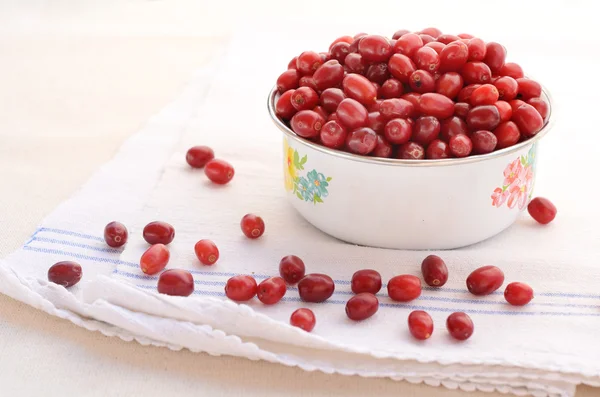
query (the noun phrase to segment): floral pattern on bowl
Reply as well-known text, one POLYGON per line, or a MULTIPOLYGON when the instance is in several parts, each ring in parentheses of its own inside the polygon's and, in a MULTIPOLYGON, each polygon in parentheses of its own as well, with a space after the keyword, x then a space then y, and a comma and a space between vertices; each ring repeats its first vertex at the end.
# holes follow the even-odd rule
POLYGON ((502 186, 495 188, 491 196, 492 202, 492 206, 499 207, 506 203, 507 207, 511 209, 518 207, 520 211, 525 208, 533 193, 534 178, 536 158, 536 144, 534 144, 529 151, 526 156, 521 156, 510 163, 504 170, 504 180, 502 186))
POLYGON ((286 191, 294 193, 298 199, 308 202, 317 203, 323 203, 323 198, 327 197, 329 193, 328 190, 329 184, 332 178, 328 177, 314 169, 303 175, 298 175, 306 169, 304 167, 308 160, 307 155, 301 157, 297 150, 289 146, 288 141, 284 139, 284 179, 286 191))

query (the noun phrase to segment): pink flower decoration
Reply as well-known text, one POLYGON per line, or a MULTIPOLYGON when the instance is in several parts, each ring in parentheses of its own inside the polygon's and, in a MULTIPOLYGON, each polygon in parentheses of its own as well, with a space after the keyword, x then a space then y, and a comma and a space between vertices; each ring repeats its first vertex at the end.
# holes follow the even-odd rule
POLYGON ((530 165, 525 168, 521 168, 516 178, 507 190, 509 194, 507 206, 512 209, 517 205, 521 211, 527 203, 529 194, 532 188, 533 178, 533 173, 530 165))
POLYGON ((506 200, 509 194, 508 190, 503 192, 501 188, 496 188, 493 193, 491 197, 493 201, 493 206, 500 207, 506 200))
POLYGON ((504 186, 510 186, 518 177, 518 176, 523 169, 521 162, 519 158, 518 158, 508 165, 504 171, 504 186))

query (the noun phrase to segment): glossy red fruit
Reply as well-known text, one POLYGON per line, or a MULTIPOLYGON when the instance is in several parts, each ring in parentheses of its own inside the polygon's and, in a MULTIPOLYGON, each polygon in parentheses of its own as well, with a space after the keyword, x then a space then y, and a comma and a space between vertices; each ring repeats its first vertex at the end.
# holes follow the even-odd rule
POLYGON ((312 76, 313 75, 309 76, 302 76, 299 80, 299 87, 306 87, 310 88, 315 91, 317 91, 317 87, 312 76))
POLYGON ((458 71, 467 63, 469 53, 468 48, 466 44, 460 41, 456 41, 449 44, 445 46, 442 50, 440 54, 440 64, 439 69, 441 72, 458 71))
POLYGON ((389 297, 395 301, 406 302, 413 300, 419 297, 421 293, 421 282, 418 277, 411 275, 399 275, 390 279, 387 285, 388 293, 389 297))
POLYGON ((470 100, 471 105, 476 106, 487 105, 491 105, 498 101, 499 97, 499 93, 497 89, 494 85, 490 84, 484 84, 474 90, 471 95, 470 100))
POLYGON ((389 158, 393 155, 393 149, 392 145, 388 142, 384 136, 377 134, 377 143, 375 149, 369 154, 374 157, 389 158))
POLYGON ((446 46, 445 44, 438 42, 431 42, 424 45, 426 47, 432 48, 433 49, 440 55, 442 51, 446 46))
POLYGON ((498 78, 494 83, 494 86, 498 89, 499 99, 509 101, 513 99, 517 96, 518 90, 518 84, 516 80, 508 76, 498 78))
POLYGON ((346 98, 346 96, 342 90, 338 88, 327 88, 321 93, 320 98, 320 104, 327 112, 331 113, 335 112, 339 104, 342 100, 346 98))
POLYGON ((330 52, 331 50, 336 44, 340 43, 344 43, 351 44, 354 42, 354 38, 351 36, 347 35, 336 38, 330 45, 329 48, 330 52))
POLYGON ((302 278, 298 284, 298 289, 300 297, 303 301, 317 303, 325 301, 333 294, 335 287, 333 280, 325 274, 313 273, 307 275, 303 278, 302 278))
POLYGON ((456 135, 461 134, 468 134, 468 127, 466 123, 462 118, 455 116, 449 118, 442 121, 441 124, 440 136, 444 141, 449 142, 450 138, 456 135))
POLYGON ((367 127, 362 127, 352 131, 347 135, 346 142, 346 148, 352 153, 363 155, 366 155, 372 152, 375 148, 377 144, 377 134, 371 129, 367 127))
POLYGON ((422 93, 429 93, 435 91, 435 80, 433 76, 429 72, 422 70, 417 70, 412 73, 409 79, 409 85, 414 92, 422 93))
POLYGON ((514 282, 509 284, 508 284, 504 292, 504 296, 507 302, 515 306, 523 306, 527 304, 532 300, 534 296, 534 292, 532 288, 528 285, 524 283, 518 282, 514 282))
POLYGON ((410 75, 416 70, 416 66, 412 60, 408 56, 401 54, 393 54, 388 63, 388 69, 391 75, 403 83, 408 83, 410 75))
POLYGON ((389 121, 386 125, 384 130, 384 134, 386 138, 390 143, 395 144, 403 144, 407 143, 410 139, 412 135, 413 129, 413 125, 405 119, 401 118, 397 118, 389 121))
POLYGON ((437 39, 438 37, 442 35, 442 31, 437 28, 433 27, 428 27, 430 28, 426 28, 421 31, 422 34, 426 34, 432 36, 432 37, 437 39))
POLYGON ((142 255, 140 261, 140 266, 142 271, 146 274, 152 275, 157 273, 163 270, 166 266, 170 258, 170 253, 167 247, 163 244, 154 244, 145 251, 142 255))
POLYGON ((505 122, 511 119, 512 115, 512 108, 508 102, 504 101, 498 101, 494 103, 494 106, 498 109, 500 117, 501 122, 505 122))
POLYGON ((398 80, 394 78, 390 78, 383 83, 380 88, 378 93, 379 97, 386 99, 393 98, 399 98, 403 93, 403 87, 402 83, 398 80))
POLYGON ((480 296, 484 295, 488 295, 500 288, 504 281, 504 273, 497 266, 483 266, 473 271, 468 277, 466 281, 467 288, 472 294, 480 296))
POLYGON ((497 139, 496 149, 501 149, 515 145, 519 141, 520 137, 520 132, 517 126, 514 122, 510 121, 506 121, 501 123, 493 132, 497 139))
POLYGON ((366 125, 368 121, 368 113, 365 107, 359 102, 351 98, 347 98, 342 101, 338 107, 336 113, 339 120, 349 129, 355 129, 366 125))
POLYGON ((111 247, 117 248, 122 246, 127 243, 128 237, 128 233, 127 228, 123 224, 119 222, 114 221, 109 223, 105 226, 104 233, 104 239, 107 244, 111 247))
POLYGON ((314 72, 313 77, 315 84, 319 90, 325 90, 325 89, 337 86, 341 83, 344 78, 344 69, 342 65, 336 60, 329 60, 322 65, 314 72))
POLYGON ((329 116, 329 113, 321 106, 315 106, 317 107, 313 108, 313 111, 317 113, 325 120, 327 120, 329 116))
POLYGON ((544 225, 549 223, 555 219, 557 213, 557 210, 553 203, 549 200, 545 198, 539 197, 535 197, 528 205, 528 211, 531 216, 539 223, 544 225))
POLYGON ((500 121, 500 115, 498 109, 493 105, 485 105, 472 108, 469 112, 466 120, 469 127, 471 131, 482 130, 493 130, 499 125, 500 121))
POLYGON ((454 114, 459 117, 465 120, 467 116, 469 111, 470 111, 471 107, 468 103, 464 102, 458 102, 454 104, 454 114))
POLYGON ((291 325, 302 329, 307 332, 311 332, 313 330, 316 323, 316 318, 314 314, 311 309, 305 308, 300 308, 293 312, 290 318, 290 323, 291 325))
POLYGON ((382 282, 380 273, 375 270, 369 269, 364 269, 358 271, 353 274, 351 281, 351 290, 356 294, 367 292, 373 294, 379 292, 382 286, 382 282))
POLYGON ((342 126, 340 122, 331 120, 325 123, 321 130, 320 135, 321 141, 324 146, 335 149, 344 146, 346 140, 347 134, 346 128, 342 126))
POLYGON ((347 72, 350 73, 364 74, 367 69, 367 63, 363 60, 361 55, 357 53, 349 53, 346 57, 344 61, 344 67, 347 72))
POLYGON ((241 229, 245 236, 251 239, 256 239, 260 237, 264 234, 265 228, 265 223, 261 217, 253 214, 246 214, 242 219, 240 225, 241 229))
POLYGON ((194 291, 194 280, 192 275, 189 271, 180 269, 168 269, 159 276, 157 287, 158 293, 174 296, 190 296, 194 291))
POLYGON ((344 94, 348 97, 356 100, 364 105, 368 105, 374 102, 377 98, 377 90, 367 78, 358 74, 348 74, 343 80, 343 86, 344 94))
POLYGON ((205 174, 210 181, 216 184, 224 185, 230 182, 234 176, 235 171, 232 165, 227 162, 223 160, 217 159, 213 159, 207 163, 204 169, 205 174))
POLYGON ((470 338, 474 331, 474 325, 470 317, 466 313, 460 312, 455 312, 450 315, 447 319, 446 326, 450 334, 454 339, 462 341, 470 338))
POLYGON ((516 80, 518 84, 518 94, 522 99, 526 100, 530 98, 538 97, 541 95, 542 91, 541 85, 535 81, 525 78, 518 78, 516 80))
MULTIPOLYGON (((419 36, 422 40, 424 44, 426 44, 430 42, 434 42, 435 40, 435 38, 434 37, 427 34, 420 33, 419 36)), ((422 46, 421 48, 423 48, 422 46)))
POLYGON ((81 280, 82 276, 82 268, 78 263, 70 261, 62 261, 56 263, 49 268, 48 273, 48 280, 53 283, 61 285, 66 288, 70 287, 76 284, 81 280))
POLYGON ((374 315, 378 310, 379 306, 379 302, 377 298, 373 293, 364 292, 356 295, 349 299, 346 304, 346 308, 345 310, 348 317, 352 320, 357 321, 361 321, 366 319, 374 315))
POLYGON ((288 69, 279 76, 276 83, 278 91, 281 94, 289 90, 298 88, 299 84, 299 80, 301 76, 297 70, 293 69, 288 69))
POLYGON ((319 97, 315 90, 309 87, 301 87, 295 90, 291 98, 291 102, 295 109, 299 111, 302 110, 311 110, 317 105, 319 101, 319 97))
POLYGON ((449 44, 456 41, 460 40, 460 37, 454 35, 448 34, 443 34, 437 37, 437 41, 445 44, 449 44))
POLYGON ((524 73, 522 69, 518 64, 508 62, 510 63, 505 63, 499 71, 498 74, 502 76, 509 76, 513 78, 514 79, 522 78, 524 77, 524 73))
POLYGON ((466 84, 483 84, 487 83, 491 81, 491 71, 487 64, 480 62, 467 62, 462 69, 461 73, 464 79, 466 84))
POLYGON ((383 84, 386 80, 390 78, 391 76, 389 72, 387 62, 382 62, 380 63, 376 63, 369 66, 365 74, 365 75, 371 82, 379 84, 383 84))
POLYGON ((227 282, 225 288, 225 293, 228 298, 234 301, 240 302, 247 301, 251 299, 256 295, 258 287, 256 281, 252 276, 248 275, 238 275, 230 278, 227 282))
POLYGON ((341 64, 344 62, 346 56, 350 53, 349 49, 350 47, 350 43, 344 42, 338 42, 331 47, 329 51, 331 59, 336 60, 341 64))
POLYGON ((446 142, 438 139, 433 140, 427 147, 425 155, 426 159, 442 159, 449 158, 451 155, 450 148, 446 142))
POLYGON ((450 117, 454 114, 454 102, 449 98, 441 94, 435 93, 427 93, 421 95, 419 105, 419 109, 421 113, 428 116, 432 116, 440 119, 444 119, 450 117))
POLYGON ((548 116, 549 112, 549 106, 547 102, 541 98, 537 97, 538 98, 530 98, 527 102, 527 103, 535 108, 538 112, 544 121, 545 120, 546 120, 548 116))
POLYGON ((495 42, 488 42, 486 45, 486 55, 484 61, 490 68, 493 73, 498 73, 504 65, 506 56, 506 51, 504 47, 500 44, 495 42))
POLYGON ((311 110, 302 110, 297 113, 293 116, 290 124, 293 131, 298 135, 305 138, 312 138, 318 136, 322 127, 325 123, 324 118, 319 114, 311 110))
POLYGON ((278 302, 282 299, 286 292, 287 288, 284 279, 280 277, 271 277, 264 280, 258 284, 257 292, 257 296, 260 301, 265 304, 270 305, 274 304, 278 302))
POLYGON ((430 47, 420 47, 415 53, 413 57, 415 63, 418 68, 433 74, 435 72, 439 69, 440 63, 440 57, 438 53, 434 49, 430 47))
POLYGON ((471 84, 462 88, 459 93, 457 98, 459 102, 470 103, 471 96, 473 91, 482 85, 480 84, 471 84))
POLYGON ((369 35, 362 37, 358 47, 359 54, 368 62, 382 62, 388 60, 392 53, 392 48, 387 38, 377 35, 369 35))
POLYGON ((287 283, 292 285, 297 283, 304 277, 305 273, 305 265, 303 261, 298 257, 294 255, 289 255, 282 258, 279 265, 279 271, 281 276, 287 283))
POLYGON ((415 112, 414 112, 413 116, 417 116, 418 115, 418 111, 420 100, 421 94, 412 92, 410 92, 402 95, 401 99, 404 99, 412 103, 414 107, 415 112))
POLYGON ((471 136, 471 140, 473 145, 473 152, 477 154, 485 154, 490 153, 496 149, 497 143, 497 139, 495 135, 491 131, 483 130, 472 132, 471 136))
POLYGON ((414 160, 419 160, 424 159, 425 155, 425 150, 422 145, 415 142, 409 142, 402 145, 398 148, 397 158, 401 159, 414 160))
POLYGON ((186 161, 191 167, 196 168, 203 168, 206 164, 206 163, 214 158, 214 151, 210 147, 204 146, 194 146, 187 151, 186 156, 186 161))
POLYGON ((473 35, 466 33, 460 33, 462 34, 458 34, 457 36, 462 39, 473 39, 474 37, 473 35))
POLYGON ((443 73, 436 82, 436 92, 445 96, 453 100, 459 93, 463 87, 464 81, 462 77, 459 73, 453 72, 443 73))
POLYGON ((299 72, 304 75, 311 75, 321 66, 323 62, 320 54, 313 51, 305 51, 299 55, 296 61, 296 67, 299 72))
POLYGON ((377 99, 374 103, 367 107, 368 112, 370 113, 375 112, 380 112, 380 106, 383 101, 383 99, 377 99))
POLYGON ((378 135, 383 134, 385 126, 387 122, 386 118, 380 114, 381 113, 377 111, 375 112, 370 112, 368 115, 368 120, 367 127, 368 127, 374 130, 378 135))
POLYGON ((297 57, 293 57, 289 62, 287 68, 288 69, 296 69, 297 67, 296 65, 297 61, 297 57))
POLYGON ((421 265, 421 269, 425 283, 430 286, 435 287, 441 287, 447 282, 448 278, 448 270, 446 265, 442 258, 438 256, 434 255, 428 255, 423 261, 421 265))
POLYGON ((159 221, 154 221, 146 225, 143 230, 143 236, 144 240, 150 244, 164 244, 166 245, 173 241, 175 234, 175 230, 173 226, 168 223, 159 221))
POLYGON ((465 134, 459 134, 450 138, 449 143, 450 151, 454 157, 460 158, 469 156, 473 149, 473 144, 471 139, 465 134))
POLYGON ((218 248, 214 242, 210 240, 206 239, 202 239, 197 242, 194 247, 194 251, 197 257, 202 264, 207 265, 213 265, 218 259, 220 254, 218 248))
POLYGON ((287 121, 291 119, 296 112, 296 110, 292 104, 291 99, 296 90, 289 90, 282 94, 279 98, 276 103, 275 110, 276 115, 282 119, 287 121))
POLYGON ((392 38, 395 40, 406 34, 410 33, 410 31, 405 29, 400 29, 393 34, 392 38))
POLYGON ((393 49, 393 52, 405 55, 411 58, 417 50, 423 46, 423 42, 418 34, 408 33, 398 38, 396 43, 393 49))
POLYGON ((531 137, 537 134, 543 127, 544 121, 538 111, 534 107, 530 105, 525 103, 514 110, 512 116, 511 120, 518 126, 521 133, 524 137, 531 137))
POLYGON ((413 337, 419 340, 425 340, 431 337, 434 329, 434 325, 433 321, 431 317, 427 312, 418 310, 410 313, 408 320, 408 324, 409 330, 413 337))
POLYGON ((413 129, 412 140, 420 145, 424 146, 428 146, 431 142, 437 138, 440 132, 441 128, 440 122, 436 117, 430 116, 424 116, 419 118, 415 121, 413 129))
POLYGON ((486 54, 486 46, 484 41, 478 38, 473 38, 469 40, 467 45, 469 53, 468 58, 469 61, 484 61, 486 54))
POLYGON ((398 98, 390 98, 392 99, 387 99, 381 102, 379 109, 381 116, 388 120, 396 118, 408 118, 414 115, 415 108, 413 104, 406 99, 398 98))

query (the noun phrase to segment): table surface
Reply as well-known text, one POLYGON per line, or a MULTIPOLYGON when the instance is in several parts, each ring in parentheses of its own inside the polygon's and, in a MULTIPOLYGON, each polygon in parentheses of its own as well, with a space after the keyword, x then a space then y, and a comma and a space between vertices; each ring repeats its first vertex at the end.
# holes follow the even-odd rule
MULTIPOLYGON (((206 2, 174 1, 174 9, 163 2, 109 1, 104 3, 55 1, 32 1, 18 8, 0 4, 0 178, 4 195, 0 193, 0 258, 21 246, 46 214, 68 197, 102 164, 109 160, 125 139, 136 131, 147 119, 175 97, 195 70, 209 60, 244 9, 239 10, 232 18, 204 18, 201 23, 186 20, 186 5, 194 11, 206 10, 206 2), (159 29, 151 23, 166 16, 170 22, 159 29)), ((311 373, 278 365, 230 357, 216 357, 184 351, 174 352, 164 348, 146 347, 93 333, 0 295, 0 384, 5 395, 63 395, 66 389, 72 395, 162 395, 260 396, 303 395, 354 395, 454 397, 466 393, 388 380, 311 373)), ((576 397, 598 396, 600 390, 581 386, 576 397)), ((470 393, 475 397, 501 395, 484 393, 470 393)), ((219 9, 225 15, 226 4, 219 9)))

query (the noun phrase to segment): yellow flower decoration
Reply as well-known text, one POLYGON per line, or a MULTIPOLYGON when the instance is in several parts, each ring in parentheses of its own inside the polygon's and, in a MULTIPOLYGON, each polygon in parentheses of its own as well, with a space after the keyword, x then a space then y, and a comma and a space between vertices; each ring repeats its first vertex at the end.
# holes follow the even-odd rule
POLYGON ((285 187, 287 191, 291 191, 293 188, 295 179, 297 178, 296 170, 293 159, 294 153, 294 149, 289 146, 287 141, 288 140, 284 139, 284 173, 285 187))

